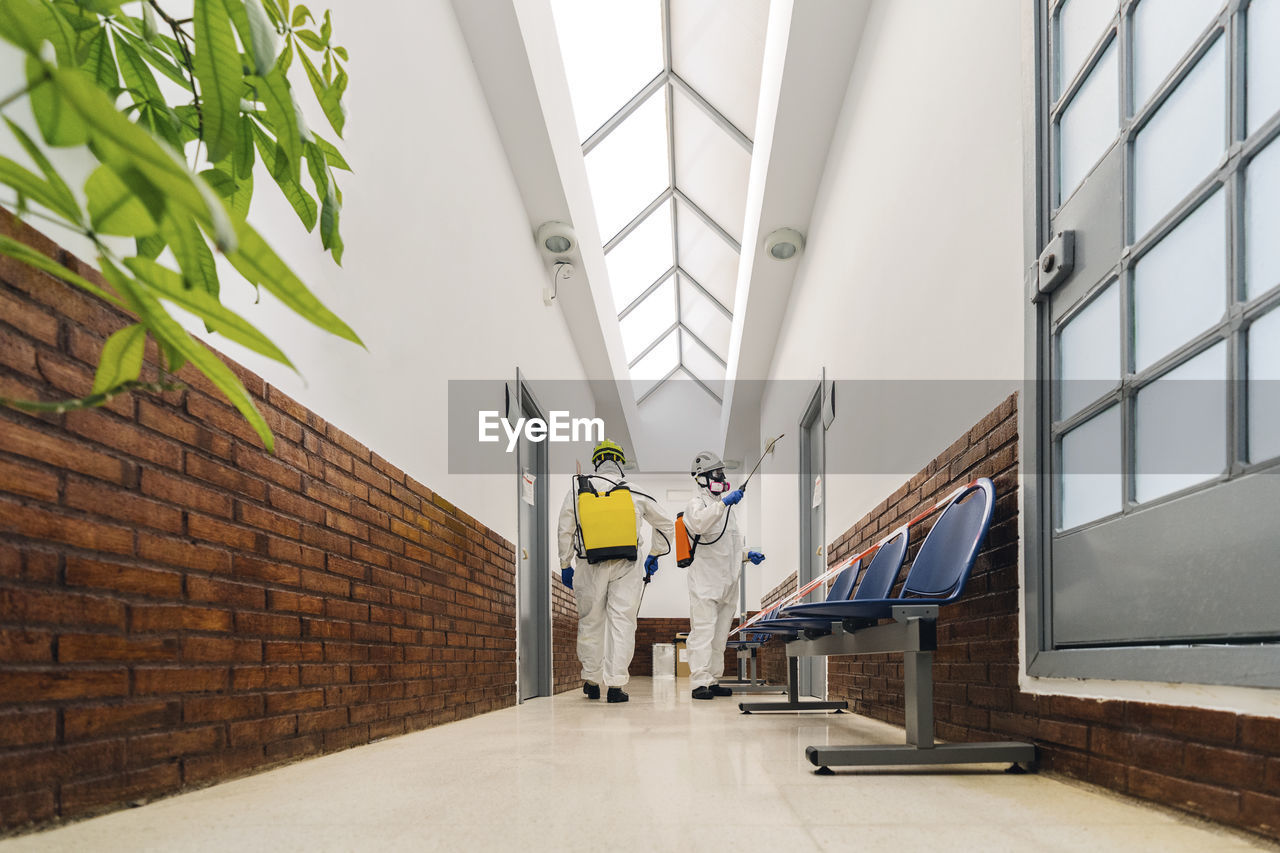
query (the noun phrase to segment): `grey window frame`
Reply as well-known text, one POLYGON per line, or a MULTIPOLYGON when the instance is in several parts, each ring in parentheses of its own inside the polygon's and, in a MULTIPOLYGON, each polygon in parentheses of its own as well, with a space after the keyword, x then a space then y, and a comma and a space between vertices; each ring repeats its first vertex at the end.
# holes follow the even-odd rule
MULTIPOLYGON (((1121 0, 1115 17, 1072 79, 1062 81, 1060 96, 1054 100, 1050 44, 1053 16, 1066 0, 1036 0, 1029 34, 1024 31, 1023 54, 1033 71, 1024 82, 1025 135, 1024 142, 1024 256, 1028 262, 1024 293, 1026 391, 1022 398, 1023 419, 1024 513, 1026 664, 1030 676, 1224 684, 1260 687, 1280 687, 1280 646, 1274 643, 1154 645, 1058 648, 1052 645, 1050 565, 1054 526, 1053 477, 1048 465, 1059 451, 1061 435, 1114 403, 1122 403, 1123 515, 1134 508, 1129 456, 1132 452, 1131 400, 1138 390, 1220 340, 1227 340, 1229 381, 1236 389, 1228 395, 1228 466, 1223 475, 1142 504, 1144 508, 1263 469, 1278 467, 1280 460, 1245 464, 1240 449, 1248 419, 1240 404, 1245 365, 1244 336, 1251 322, 1280 304, 1280 287, 1243 302, 1243 258, 1244 172, 1252 158, 1272 142, 1280 144, 1280 115, 1273 116, 1249 138, 1242 94, 1245 90, 1244 14, 1251 0, 1229 0, 1144 105, 1134 105, 1132 78, 1124 69, 1130 61, 1133 12, 1140 0, 1121 0), (1164 101, 1220 38, 1226 39, 1229 83, 1227 107, 1230 132, 1224 157, 1215 170, 1134 243, 1131 204, 1123 204, 1124 249, 1114 267, 1054 320, 1049 300, 1037 300, 1037 258, 1049 241, 1052 216, 1080 187, 1067 188, 1067 197, 1059 200, 1054 165, 1058 156, 1056 120, 1108 45, 1114 41, 1121 52, 1121 130, 1114 145, 1120 145, 1125 197, 1133 192, 1133 141, 1164 101), (1230 305, 1224 319, 1140 372, 1132 373, 1129 307, 1133 265, 1217 190, 1223 189, 1233 227, 1228 236, 1230 305), (1123 371, 1114 388, 1061 422, 1055 422, 1052 397, 1057 329, 1107 286, 1120 286, 1123 371)), ((1090 524, 1116 518, 1114 513, 1090 524)))

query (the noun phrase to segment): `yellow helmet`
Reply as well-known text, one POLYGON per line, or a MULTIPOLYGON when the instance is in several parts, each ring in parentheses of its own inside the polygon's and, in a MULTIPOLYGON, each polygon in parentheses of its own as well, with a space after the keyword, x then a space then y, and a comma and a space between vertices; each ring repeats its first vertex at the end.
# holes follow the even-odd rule
POLYGON ((598 468, 601 463, 608 460, 616 461, 619 466, 624 466, 626 462, 625 454, 622 447, 617 442, 605 439, 594 448, 591 459, 593 466, 598 468))

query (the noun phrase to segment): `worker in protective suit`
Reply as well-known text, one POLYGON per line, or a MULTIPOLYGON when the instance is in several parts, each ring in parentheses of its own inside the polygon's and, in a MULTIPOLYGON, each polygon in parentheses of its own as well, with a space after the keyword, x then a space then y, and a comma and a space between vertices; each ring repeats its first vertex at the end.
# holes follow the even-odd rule
POLYGON ((743 490, 732 490, 725 476, 723 460, 713 452, 703 451, 694 458, 690 471, 698 488, 683 514, 683 521, 689 537, 696 537, 692 562, 687 569, 691 628, 687 640, 693 699, 705 699, 732 695, 732 689, 717 684, 724 671, 724 653, 739 594, 740 567, 745 559, 757 565, 765 559, 762 553, 745 549, 733 509, 743 497, 743 490))
POLYGON ((626 459, 622 447, 607 439, 595 447, 592 456, 593 474, 579 475, 563 503, 558 522, 558 546, 562 580, 576 595, 578 618, 577 654, 582 667, 583 691, 589 699, 599 699, 601 683, 606 686, 608 703, 629 701, 624 691, 634 650, 636 626, 642 586, 658 568, 658 557, 669 553, 674 539, 674 523, 652 497, 637 491, 625 482, 622 469, 626 459), (642 542, 642 521, 653 528, 649 543, 642 542))

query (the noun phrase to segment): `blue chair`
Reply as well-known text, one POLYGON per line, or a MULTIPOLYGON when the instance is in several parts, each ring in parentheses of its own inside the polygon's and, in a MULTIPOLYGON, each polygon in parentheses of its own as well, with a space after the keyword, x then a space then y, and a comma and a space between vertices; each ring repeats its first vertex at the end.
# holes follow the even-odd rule
POLYGON ((916 603, 939 606, 952 603, 959 598, 970 574, 981 544, 989 528, 995 504, 994 485, 984 477, 962 490, 946 507, 926 537, 914 560, 898 597, 887 597, 891 585, 879 596, 856 596, 851 600, 795 604, 783 609, 779 618, 821 618, 852 623, 847 627, 854 629, 883 618, 891 618, 895 607, 916 603))
MULTIPOLYGON (((798 619, 789 619, 781 617, 780 608, 776 612, 753 625, 752 630, 761 634, 794 638, 803 630, 820 630, 825 629, 829 632, 832 620, 798 619)), ((825 602, 836 602, 848 599, 858 577, 861 567, 861 561, 856 561, 837 575, 829 590, 825 602)))

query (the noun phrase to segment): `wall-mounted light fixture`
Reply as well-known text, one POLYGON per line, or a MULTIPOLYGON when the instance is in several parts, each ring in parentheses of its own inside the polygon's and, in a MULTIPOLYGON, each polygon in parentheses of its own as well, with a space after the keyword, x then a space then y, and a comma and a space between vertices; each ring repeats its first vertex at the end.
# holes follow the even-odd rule
POLYGON ((781 228, 770 233, 767 237, 765 243, 766 250, 771 257, 780 260, 788 260, 799 254, 804 249, 804 238, 799 232, 791 228, 781 228))
POLYGON ((543 300, 545 305, 550 306, 557 297, 559 280, 567 280, 573 276, 575 269, 570 259, 571 254, 577 249, 576 235, 569 224, 557 221, 550 221, 541 225, 538 229, 536 237, 541 252, 552 264, 553 277, 552 286, 543 288, 543 300))

